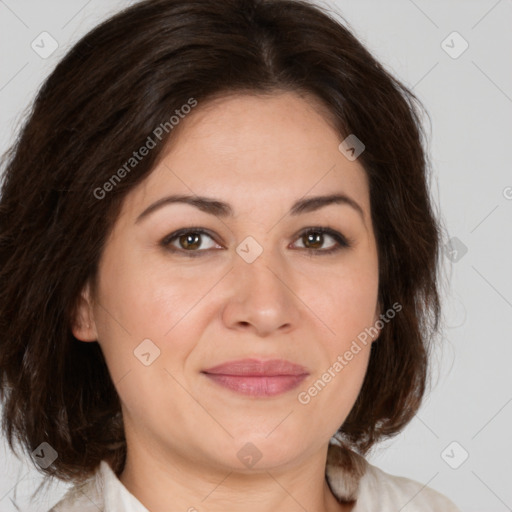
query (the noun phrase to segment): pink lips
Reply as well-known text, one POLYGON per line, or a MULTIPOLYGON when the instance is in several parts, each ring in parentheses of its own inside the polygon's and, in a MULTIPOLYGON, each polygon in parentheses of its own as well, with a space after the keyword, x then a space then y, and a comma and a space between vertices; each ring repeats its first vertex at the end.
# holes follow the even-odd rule
POLYGON ((205 375, 219 384, 227 388, 245 395, 262 397, 269 396, 275 396, 297 387, 309 374, 307 370, 301 366, 282 359, 265 360, 249 359, 245 359, 227 362, 202 371, 205 375))

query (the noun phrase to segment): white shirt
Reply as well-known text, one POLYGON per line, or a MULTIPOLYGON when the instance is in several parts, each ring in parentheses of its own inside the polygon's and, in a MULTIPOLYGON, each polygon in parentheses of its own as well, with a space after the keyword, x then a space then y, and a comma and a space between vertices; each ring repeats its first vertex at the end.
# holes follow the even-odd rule
MULTIPOLYGON (((368 463, 365 472, 360 479, 357 494, 357 500, 352 512, 395 512, 399 511, 408 512, 461 512, 458 508, 445 496, 428 487, 424 487, 421 483, 402 477, 391 475, 368 463)), ((48 512, 150 512, 127 489, 111 469, 107 462, 102 461, 96 473, 82 485, 71 488, 59 503, 48 512)), ((343 493, 343 484, 340 478, 344 471, 339 468, 328 465, 327 479, 334 495, 339 498, 343 493)))

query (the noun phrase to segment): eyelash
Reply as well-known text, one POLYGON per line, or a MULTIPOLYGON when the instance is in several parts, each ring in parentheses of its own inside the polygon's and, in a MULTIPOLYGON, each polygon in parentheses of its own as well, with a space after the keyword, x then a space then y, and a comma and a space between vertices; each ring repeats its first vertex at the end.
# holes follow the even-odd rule
MULTIPOLYGON (((339 232, 330 228, 322 227, 310 227, 303 230, 297 235, 297 240, 309 234, 317 234, 328 235, 334 239, 338 243, 329 249, 320 249, 304 248, 303 250, 312 255, 326 255, 334 253, 352 246, 352 241, 349 240, 339 232)), ((208 252, 212 249, 200 250, 187 250, 178 248, 171 246, 172 241, 179 238, 180 236, 188 234, 205 235, 209 237, 216 243, 215 238, 205 229, 198 227, 190 227, 176 231, 166 236, 160 243, 166 249, 173 253, 180 253, 186 257, 201 257, 206 252, 208 252)))

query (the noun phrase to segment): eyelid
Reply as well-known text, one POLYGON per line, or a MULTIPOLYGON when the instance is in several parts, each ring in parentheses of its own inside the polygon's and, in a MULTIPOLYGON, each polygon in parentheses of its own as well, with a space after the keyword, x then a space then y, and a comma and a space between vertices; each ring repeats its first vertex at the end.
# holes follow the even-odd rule
POLYGON ((342 249, 347 249, 353 246, 353 240, 348 238, 336 229, 324 226, 313 226, 302 229, 295 237, 295 240, 300 238, 309 233, 319 233, 327 235, 334 239, 338 243, 332 249, 320 249, 304 248, 302 249, 310 253, 327 254, 336 252, 342 249))
POLYGON ((188 227, 177 230, 167 235, 161 240, 160 245, 172 252, 180 253, 185 254, 192 257, 200 255, 202 253, 209 252, 211 249, 191 251, 186 251, 186 250, 174 247, 171 245, 171 241, 185 234, 190 233, 194 233, 207 236, 213 240, 217 245, 222 245, 217 241, 216 236, 210 230, 200 227, 195 227, 191 226, 193 227, 188 227))
POLYGON ((182 228, 175 231, 167 235, 162 239, 162 243, 169 243, 169 241, 180 236, 184 234, 191 233, 197 233, 204 234, 208 236, 213 239, 215 239, 215 235, 209 230, 202 227, 196 227, 192 226, 190 227, 182 228))

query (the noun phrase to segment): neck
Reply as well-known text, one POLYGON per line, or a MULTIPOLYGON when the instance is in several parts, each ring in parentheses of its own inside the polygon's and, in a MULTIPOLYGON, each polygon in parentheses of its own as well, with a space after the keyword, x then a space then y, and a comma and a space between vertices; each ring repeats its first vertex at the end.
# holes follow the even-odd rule
POLYGON ((166 512, 173 510, 196 512, 206 509, 210 512, 224 512, 239 511, 242 507, 245 512, 331 512, 347 512, 353 509, 353 504, 341 504, 332 493, 325 479, 325 468, 327 453, 327 445, 298 463, 285 467, 268 467, 261 469, 242 470, 202 460, 194 461, 177 453, 165 454, 148 446, 131 448, 128 442, 128 452, 125 466, 119 478, 125 487, 151 512, 166 512))

